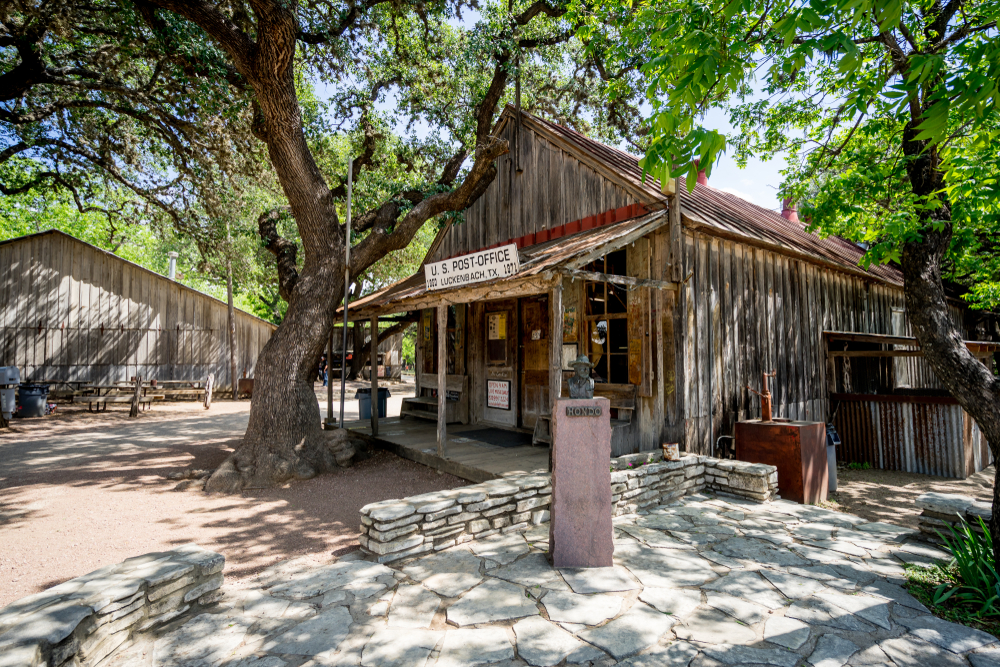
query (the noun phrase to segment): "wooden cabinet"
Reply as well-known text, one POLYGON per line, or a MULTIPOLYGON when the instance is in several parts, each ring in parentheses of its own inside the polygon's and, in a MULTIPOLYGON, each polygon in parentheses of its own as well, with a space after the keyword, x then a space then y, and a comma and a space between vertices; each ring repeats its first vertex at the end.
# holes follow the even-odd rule
POLYGON ((814 504, 826 500, 828 489, 828 466, 826 449, 825 426, 822 422, 811 422, 784 420, 765 422, 752 420, 737 422, 735 432, 737 460, 776 466, 778 474, 778 491, 783 499, 806 504, 814 504))

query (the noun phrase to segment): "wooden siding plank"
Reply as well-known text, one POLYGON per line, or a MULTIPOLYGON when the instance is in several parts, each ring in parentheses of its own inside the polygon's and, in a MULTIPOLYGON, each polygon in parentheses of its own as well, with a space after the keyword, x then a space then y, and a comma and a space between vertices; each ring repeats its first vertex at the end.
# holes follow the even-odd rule
POLYGON ((716 439, 721 434, 723 406, 722 391, 724 382, 723 373, 723 354, 722 349, 724 337, 722 332, 721 293, 722 289, 721 266, 721 241, 712 238, 708 248, 709 264, 709 333, 711 337, 710 358, 711 363, 709 381, 709 411, 708 415, 709 433, 707 452, 714 455, 716 439))
POLYGON ((698 433, 698 453, 705 454, 709 452, 711 406, 710 377, 713 368, 709 343, 710 333, 708 328, 711 320, 710 307, 709 263, 710 259, 709 244, 705 237, 699 236, 696 250, 697 254, 697 263, 695 268, 697 347, 697 377, 698 433))

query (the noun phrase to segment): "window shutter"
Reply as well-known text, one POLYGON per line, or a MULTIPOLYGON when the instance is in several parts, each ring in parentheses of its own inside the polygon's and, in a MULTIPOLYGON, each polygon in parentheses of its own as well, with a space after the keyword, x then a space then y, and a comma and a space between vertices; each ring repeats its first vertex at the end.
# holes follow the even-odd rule
MULTIPOLYGON (((639 396, 647 397, 652 396, 652 328, 649 287, 633 287, 629 289, 628 302, 629 364, 629 383, 637 386, 639 396)), ((648 239, 644 237, 637 240, 627 248, 627 267, 629 276, 642 279, 650 279, 650 244, 648 239)))

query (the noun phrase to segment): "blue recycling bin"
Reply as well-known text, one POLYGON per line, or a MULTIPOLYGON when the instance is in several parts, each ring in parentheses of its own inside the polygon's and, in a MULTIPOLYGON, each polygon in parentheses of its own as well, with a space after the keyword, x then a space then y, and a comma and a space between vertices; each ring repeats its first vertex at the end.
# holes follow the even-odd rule
MULTIPOLYGON (((355 397, 359 402, 359 418, 362 420, 370 420, 372 416, 371 407, 371 388, 359 388, 356 392, 355 397)), ((387 399, 391 394, 387 388, 378 388, 378 414, 379 418, 385 418, 387 414, 387 399)))

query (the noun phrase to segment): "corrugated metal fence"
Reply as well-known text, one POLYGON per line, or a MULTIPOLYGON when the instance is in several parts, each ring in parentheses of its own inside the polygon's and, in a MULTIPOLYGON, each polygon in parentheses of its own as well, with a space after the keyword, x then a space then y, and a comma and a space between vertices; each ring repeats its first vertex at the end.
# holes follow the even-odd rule
POLYGON ((837 457, 844 462, 868 463, 874 468, 918 473, 963 479, 990 465, 993 461, 988 445, 976 423, 952 397, 842 394, 833 394, 831 398, 835 411, 834 422, 842 441, 837 457))

